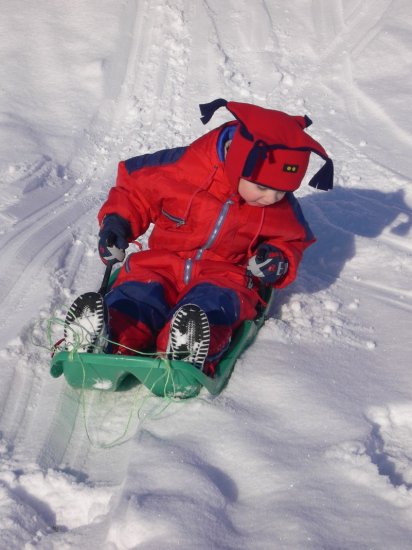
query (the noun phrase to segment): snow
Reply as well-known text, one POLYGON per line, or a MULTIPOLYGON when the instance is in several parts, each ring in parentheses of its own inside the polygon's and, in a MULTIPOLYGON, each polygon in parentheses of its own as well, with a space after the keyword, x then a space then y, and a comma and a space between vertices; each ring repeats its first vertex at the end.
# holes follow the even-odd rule
MULTIPOLYGON (((48 0, 4 1, 0 26, 0 175, 0 347, 0 548, 34 550, 84 548, 104 550, 145 549, 408 549, 412 539, 412 400, 411 345, 412 322, 411 165, 412 126, 410 115, 412 12, 407 0, 322 0, 285 2, 261 0, 121 0, 58 2, 48 0), (96 254, 96 214, 114 180, 118 161, 144 152, 183 145, 230 117, 221 109, 206 129, 199 121, 198 104, 220 97, 262 105, 309 117, 315 122, 309 131, 335 159, 336 185, 334 192, 320 192, 303 185, 297 195, 318 241, 306 254, 297 282, 278 294, 271 317, 237 365, 227 388, 216 398, 203 391, 196 400, 165 401, 137 388, 118 393, 75 390, 49 374, 50 359, 46 344, 47 319, 63 315, 76 295, 99 288, 104 269, 96 254)), ((320 166, 314 158, 310 172, 320 166)))

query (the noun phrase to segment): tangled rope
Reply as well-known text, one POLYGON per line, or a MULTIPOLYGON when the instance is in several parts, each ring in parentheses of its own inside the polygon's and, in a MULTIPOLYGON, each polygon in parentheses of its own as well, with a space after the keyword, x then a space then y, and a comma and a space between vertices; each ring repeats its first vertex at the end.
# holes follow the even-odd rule
POLYGON ((62 351, 67 351, 70 358, 78 363, 81 369, 82 382, 79 390, 79 402, 81 403, 82 415, 85 432, 90 443, 94 447, 102 449, 109 449, 129 441, 134 435, 129 433, 134 416, 138 419, 140 426, 146 421, 160 419, 171 403, 184 403, 182 399, 175 381, 175 373, 167 354, 162 352, 150 353, 128 347, 111 340, 105 335, 101 334, 93 344, 95 337, 94 333, 81 324, 74 321, 69 324, 57 316, 53 316, 46 320, 46 334, 48 345, 40 347, 48 349, 53 356, 62 351), (133 355, 151 357, 162 360, 165 393, 161 396, 154 395, 153 391, 156 381, 151 386, 148 381, 155 366, 151 367, 133 395, 133 401, 122 432, 109 442, 105 443, 98 442, 92 437, 88 419, 90 415, 87 401, 88 391, 86 365, 84 359, 85 355, 84 348, 93 348, 92 353, 102 353, 110 345, 121 346, 133 355), (55 340, 56 326, 63 330, 66 335, 70 332, 70 345, 69 350, 64 336, 55 340), (149 413, 145 412, 149 400, 155 400, 155 408, 149 413), (141 394, 145 386, 149 391, 145 394, 141 394))

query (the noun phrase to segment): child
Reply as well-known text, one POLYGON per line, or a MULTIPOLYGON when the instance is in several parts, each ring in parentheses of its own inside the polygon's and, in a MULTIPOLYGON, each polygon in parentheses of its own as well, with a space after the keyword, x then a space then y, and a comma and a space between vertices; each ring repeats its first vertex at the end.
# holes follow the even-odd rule
POLYGON ((307 169, 310 153, 315 152, 326 162, 309 184, 320 189, 331 189, 333 184, 333 164, 320 144, 303 131, 311 122, 308 117, 298 117, 248 104, 219 100, 200 106, 205 125, 219 107, 225 106, 235 118, 201 137, 190 145, 139 156, 120 162, 117 179, 98 215, 100 224, 99 252, 103 262, 124 260, 127 245, 154 224, 149 240, 149 249, 128 256, 111 290, 105 297, 108 319, 109 339, 115 342, 110 353, 132 354, 155 345, 158 351, 168 353, 171 358, 188 360, 212 377, 217 362, 227 348, 234 330, 245 320, 254 318, 259 300, 258 290, 261 283, 282 289, 294 280, 304 250, 315 241, 293 193, 299 187, 307 169))

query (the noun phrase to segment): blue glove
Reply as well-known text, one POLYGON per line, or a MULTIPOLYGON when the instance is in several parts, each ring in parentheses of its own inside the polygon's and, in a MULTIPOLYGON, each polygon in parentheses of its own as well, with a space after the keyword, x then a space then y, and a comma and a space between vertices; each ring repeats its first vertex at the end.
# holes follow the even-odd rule
POLYGON ((112 214, 105 216, 99 234, 99 239, 98 248, 101 259, 106 265, 110 260, 114 263, 123 261, 125 257, 125 250, 128 246, 128 240, 127 240, 131 233, 130 225, 128 221, 116 214, 112 214))
POLYGON ((287 260, 282 252, 277 248, 269 244, 262 244, 258 249, 256 255, 250 258, 248 263, 247 270, 248 275, 259 278, 263 282, 269 284, 274 283, 287 273, 289 265, 287 260))

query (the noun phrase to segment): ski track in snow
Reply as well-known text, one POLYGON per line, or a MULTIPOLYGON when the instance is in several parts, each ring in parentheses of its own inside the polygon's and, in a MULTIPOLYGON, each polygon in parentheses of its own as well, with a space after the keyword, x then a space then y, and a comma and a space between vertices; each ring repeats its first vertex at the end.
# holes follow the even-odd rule
MULTIPOLYGON (((411 227, 411 195, 403 192, 411 133, 358 75, 358 63, 386 29, 385 22, 396 2, 388 0, 357 2, 314 0, 302 16, 297 8, 259 0, 251 11, 248 1, 143 1, 125 3, 121 34, 106 78, 109 91, 65 168, 47 155, 4 171, 7 186, 1 206, 0 331, 2 369, 0 443, 0 512, 10 522, 4 539, 8 548, 108 548, 193 548, 254 548, 302 548, 380 548, 379 532, 357 541, 356 537, 377 527, 373 515, 357 519, 357 507, 376 507, 377 521, 388 522, 384 539, 398 548, 411 537, 412 501, 412 428, 409 378, 404 370, 397 371, 398 381, 391 378, 386 361, 370 354, 389 356, 397 346, 387 338, 382 350, 380 309, 407 328, 411 312, 412 244, 405 238, 411 227), (103 268, 96 261, 96 212, 113 180, 118 159, 187 142, 205 130, 197 122, 197 103, 217 97, 250 101, 301 113, 308 103, 320 119, 314 130, 335 150, 339 186, 333 195, 313 195, 302 189, 302 205, 316 234, 329 236, 308 252, 299 280, 280 296, 271 319, 239 362, 227 390, 218 399, 205 394, 196 400, 166 404, 139 389, 117 394, 76 391, 48 375, 49 352, 37 347, 45 321, 56 311, 61 313, 78 293, 98 287, 103 268), (387 156, 374 165, 383 135, 396 150, 394 163, 387 156), (293 43, 307 30, 309 44, 300 57, 289 55, 293 43), (356 362, 376 368, 376 380, 356 367, 356 362), (344 480, 327 494, 320 488, 337 478, 344 480), (376 278, 377 266, 387 265, 389 257, 396 278, 386 269, 376 278), (322 127, 322 112, 329 108, 332 121, 322 127), (370 148, 362 141, 371 121, 370 148), (305 500, 308 493, 321 504, 310 507, 305 500), (267 510, 283 519, 277 527, 267 510), (362 387, 368 387, 371 398, 363 396, 362 387), (387 391, 399 401, 388 402, 387 391), (333 372, 324 375, 325 362, 333 372), (360 138, 354 143, 354 126, 360 138), (317 525, 321 508, 323 525, 317 525)), ((216 124, 226 119, 224 113, 216 113, 216 124)))
MULTIPOLYGON (((393 5, 393 0, 387 0, 360 2, 347 18, 344 14, 344 3, 340 0, 336 2, 327 2, 323 0, 316 0, 313 4, 315 16, 314 21, 318 27, 322 45, 322 52, 316 65, 316 71, 323 73, 330 69, 330 88, 336 90, 336 97, 343 97, 349 122, 362 126, 372 120, 374 125, 390 137, 396 155, 396 144, 408 147, 412 145, 412 132, 405 131, 393 118, 390 111, 386 110, 382 105, 373 99, 373 95, 362 89, 362 78, 354 74, 356 61, 378 35, 383 32, 384 24, 393 5), (343 78, 336 79, 337 70, 343 74, 343 78)), ((407 159, 399 158, 398 165, 403 176, 407 178, 409 173, 407 159)), ((372 156, 378 163, 381 159, 379 153, 372 156)))

